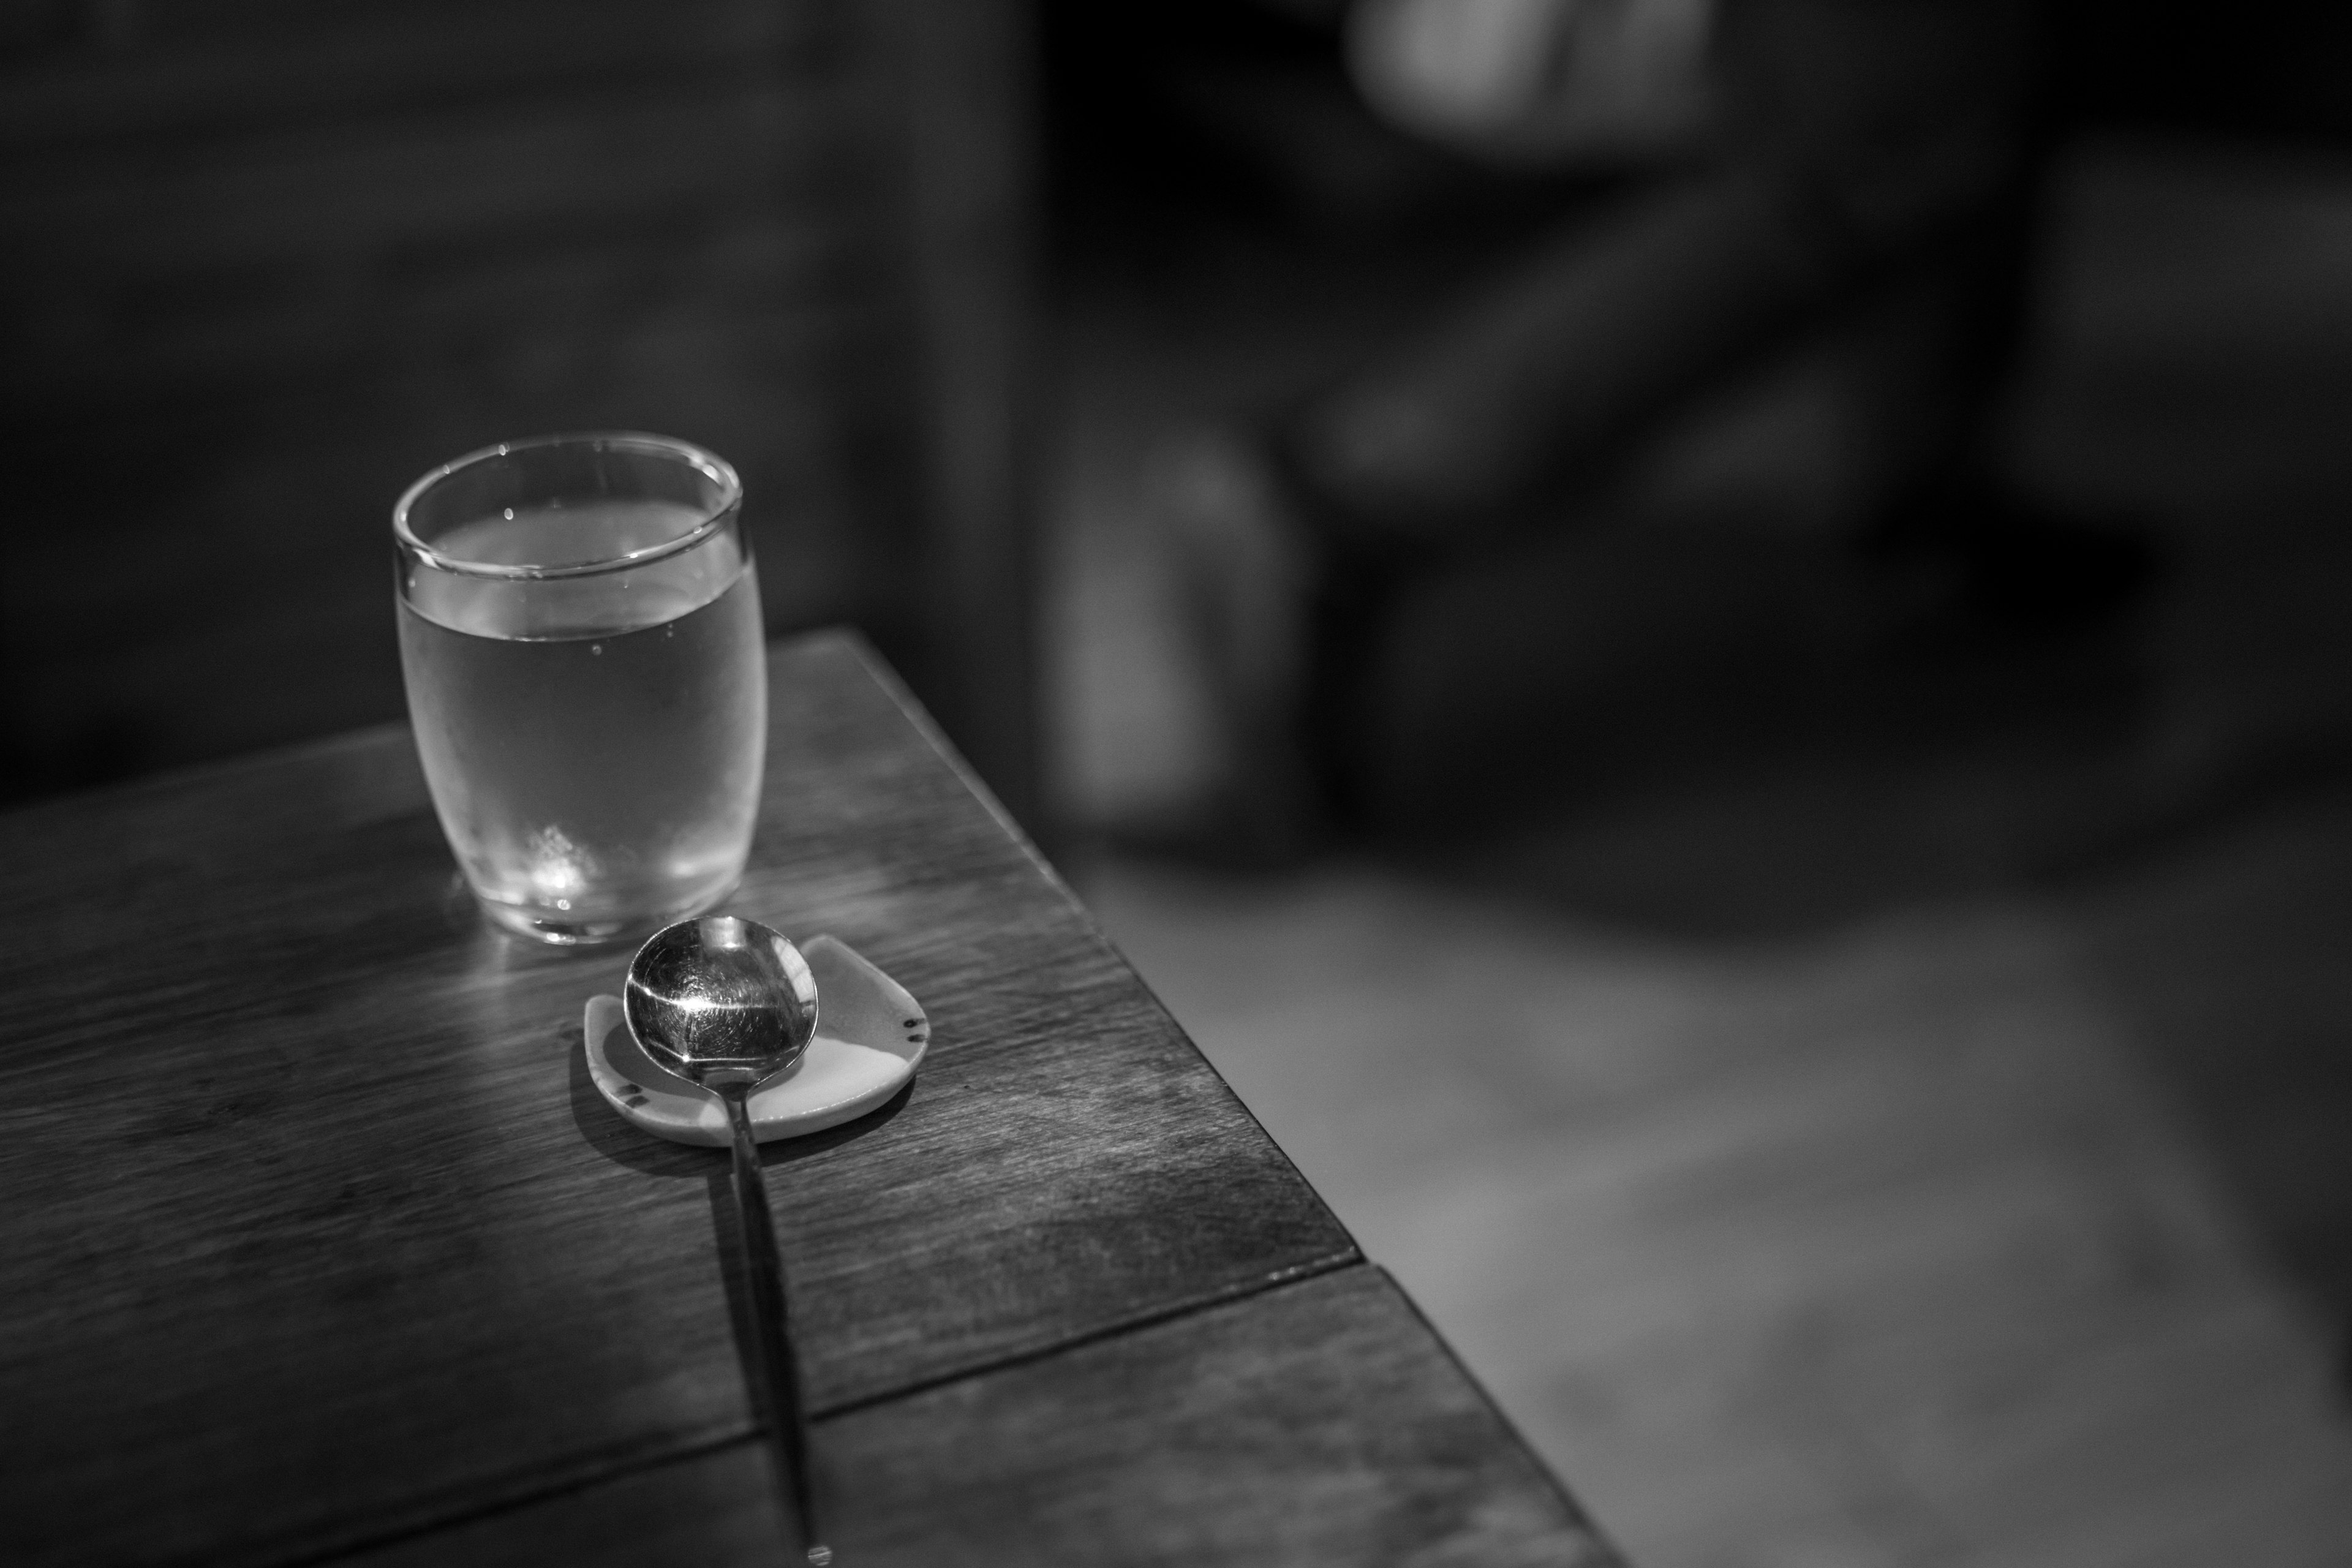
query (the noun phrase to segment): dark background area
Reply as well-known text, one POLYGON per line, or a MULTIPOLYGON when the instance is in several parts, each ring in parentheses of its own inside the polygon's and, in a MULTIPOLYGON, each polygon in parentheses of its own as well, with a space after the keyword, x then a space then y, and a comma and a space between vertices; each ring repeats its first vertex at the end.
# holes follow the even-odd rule
MULTIPOLYGON (((2352 24, 2301 7, 2052 5, 2051 154, 2038 191, 2023 342, 1999 399, 1990 466, 2033 505, 2142 542, 2151 584, 2117 616, 2054 625, 1979 603, 1955 606, 1868 562, 1840 444, 1874 325, 1832 329, 1692 399, 1635 451, 1627 484, 1534 542, 1430 573, 1381 651, 1381 723, 1393 743, 1370 770, 1393 849, 1444 843, 1458 822, 1535 828, 1727 767, 1765 773, 1839 763, 1864 775, 1998 755, 2000 841, 1939 850, 1924 825, 1888 824, 1889 861, 1934 864, 1813 896, 1784 879, 1755 892, 1642 891, 1659 867, 1591 868, 1574 895, 1705 927, 1812 921, 1901 893, 1906 879, 1982 887, 2109 867, 2277 793, 2332 787, 2352 750, 2352 647, 2326 605, 2344 572, 2352 474, 2336 435, 2352 413, 2352 342, 2331 183, 2352 153, 2352 106, 2335 85, 2352 66, 2352 24), (1495 759, 1474 784, 1454 761, 1468 751, 1495 759)), ((1084 426, 1088 398, 1132 407, 1130 446, 1201 425, 1259 432, 1426 322, 1443 303, 1646 176, 1625 169, 1505 170, 1406 137, 1367 112, 1348 83, 1323 3, 1095 6, 1067 1, 1043 9, 1056 427, 1084 426)))
POLYGON ((989 5, 931 17, 894 4, 462 4, 392 0, 327 8, 260 0, 13 5, 0 19, 0 410, 16 489, 0 602, 0 798, 22 798, 403 716, 385 586, 390 503, 426 468, 493 441, 545 430, 654 427, 725 454, 745 475, 771 630, 855 621, 902 664, 1017 796, 1027 739, 936 647, 950 639, 1017 691, 1027 677, 977 596, 1024 572, 1002 457, 960 433, 1012 401, 1018 258, 1029 224, 1024 37, 989 5))
MULTIPOLYGON (((1177 301, 1266 290, 1231 268, 1288 268, 1355 312, 1329 333, 1368 342, 1450 279, 1471 276, 1606 175, 1504 175, 1385 131, 1353 102, 1317 5, 979 7, 951 27, 904 4, 495 5, 386 0, 325 12, 264 0, 46 0, 0 16, 0 213, 7 287, 0 395, 17 490, 0 621, 0 798, 22 798, 400 716, 395 659, 380 603, 381 528, 392 497, 425 467, 489 440, 541 429, 656 426, 728 454, 746 474, 773 630, 847 619, 868 629, 1014 796, 1029 795, 1030 724, 952 685, 967 663, 1025 687, 1027 535, 1016 510, 1037 293, 1116 274, 1177 301), (976 576, 1003 608, 971 607, 976 576)), ((2063 6, 2068 115, 2080 122, 2332 148, 2352 129, 2337 81, 2352 53, 2352 23, 2298 7, 2063 6)))

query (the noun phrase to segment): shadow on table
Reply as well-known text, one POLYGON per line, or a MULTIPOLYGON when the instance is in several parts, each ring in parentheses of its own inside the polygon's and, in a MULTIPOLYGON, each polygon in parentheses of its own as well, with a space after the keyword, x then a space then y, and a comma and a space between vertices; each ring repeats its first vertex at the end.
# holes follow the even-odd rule
MULTIPOLYGON (((743 1243, 731 1187, 731 1160, 728 1149, 673 1143, 629 1125, 602 1099, 588 1070, 580 1026, 564 1031, 570 1059, 570 1103, 573 1120, 588 1147, 613 1163, 656 1177, 701 1179, 711 1217, 736 1355, 748 1389, 755 1385, 758 1363, 752 1347, 754 1331, 749 1282, 742 1267, 743 1243)), ((763 1169, 792 1164, 861 1138, 896 1117, 910 1100, 915 1080, 911 1079, 882 1106, 851 1121, 802 1137, 768 1143, 761 1151, 763 1169)), ((788 1287, 793 1260, 787 1252, 784 1260, 788 1287)))

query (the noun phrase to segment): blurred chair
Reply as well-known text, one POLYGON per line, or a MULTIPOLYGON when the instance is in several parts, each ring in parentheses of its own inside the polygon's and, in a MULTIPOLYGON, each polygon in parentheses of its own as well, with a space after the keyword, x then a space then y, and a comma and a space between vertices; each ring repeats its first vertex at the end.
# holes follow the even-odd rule
POLYGON ((1030 513, 1021 503, 1031 189, 1029 22, 1020 0, 370 0, 320 6, 289 0, 55 0, 10 7, 0 26, 0 394, 12 489, 0 582, 0 798, 17 798, 402 715, 390 589, 387 512, 404 484, 431 465, 500 437, 565 428, 650 427, 707 444, 742 470, 772 632, 845 620, 867 630, 1019 816, 1035 805, 1030 513))

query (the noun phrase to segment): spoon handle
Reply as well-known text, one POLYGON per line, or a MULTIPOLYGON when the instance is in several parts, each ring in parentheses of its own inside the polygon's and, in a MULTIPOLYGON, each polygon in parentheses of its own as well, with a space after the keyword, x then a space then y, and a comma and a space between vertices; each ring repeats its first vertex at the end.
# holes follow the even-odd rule
POLYGON ((813 1568, 824 1568, 832 1562, 832 1551, 820 1542, 812 1493, 805 1415, 799 1384, 797 1362, 789 1338, 783 1274, 747 1104, 749 1086, 736 1085, 718 1091, 727 1106, 732 1131, 732 1182, 754 1321, 755 1404, 764 1406, 778 1458, 782 1490, 795 1524, 802 1559, 813 1568))

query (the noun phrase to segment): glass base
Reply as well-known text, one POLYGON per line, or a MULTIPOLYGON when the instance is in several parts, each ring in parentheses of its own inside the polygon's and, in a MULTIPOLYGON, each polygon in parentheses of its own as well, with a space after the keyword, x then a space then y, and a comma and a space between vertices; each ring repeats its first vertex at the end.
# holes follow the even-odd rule
POLYGON ((488 920, 503 931, 549 946, 593 947, 639 941, 666 926, 709 911, 732 895, 740 884, 740 877, 730 879, 712 890, 665 910, 579 921, 564 912, 527 906, 500 903, 476 895, 476 902, 488 920))

